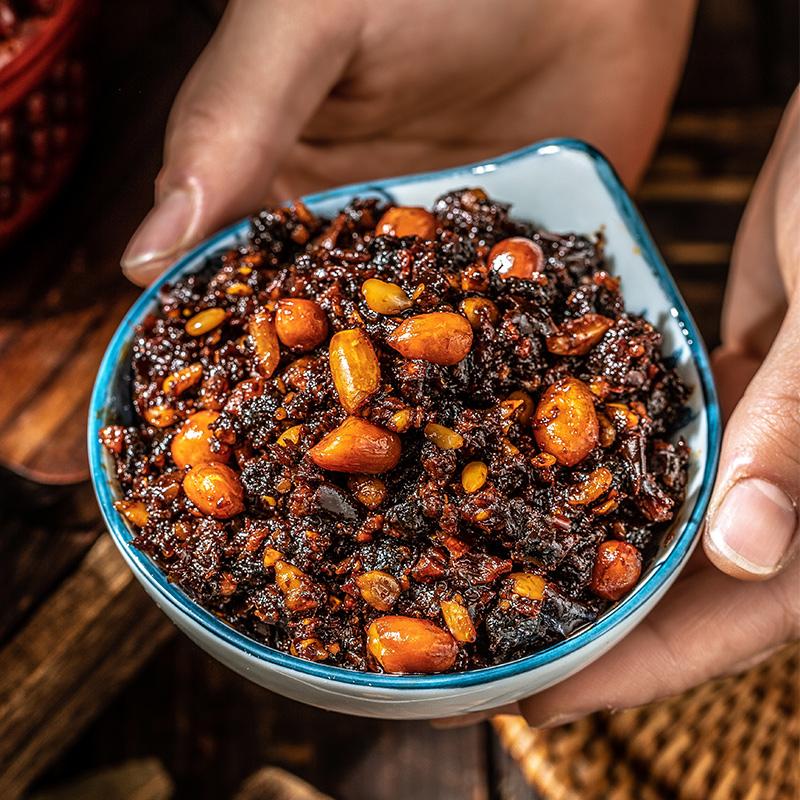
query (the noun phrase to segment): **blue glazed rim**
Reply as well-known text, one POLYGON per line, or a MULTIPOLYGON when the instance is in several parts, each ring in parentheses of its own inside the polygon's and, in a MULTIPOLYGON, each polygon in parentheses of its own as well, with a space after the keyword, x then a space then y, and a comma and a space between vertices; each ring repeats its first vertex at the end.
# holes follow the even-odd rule
POLYGON ((699 376, 707 425, 706 460, 700 489, 691 515, 682 528, 675 533, 669 553, 656 562, 632 592, 592 623, 564 640, 521 659, 489 667, 452 674, 403 676, 358 672, 300 659, 256 642, 201 607, 172 582, 149 557, 131 545, 132 535, 114 507, 113 476, 104 466, 104 449, 97 438, 99 429, 113 420, 107 419, 106 400, 119 366, 127 361, 131 331, 157 298, 157 287, 165 281, 174 281, 192 261, 217 253, 226 239, 244 240, 249 224, 247 220, 240 221, 200 244, 140 296, 117 329, 104 355, 91 397, 88 430, 88 446, 92 483, 106 524, 118 548, 161 597, 210 634, 251 657, 298 674, 340 684, 398 690, 399 697, 408 690, 438 690, 471 687, 515 676, 568 656, 614 629, 645 603, 667 578, 679 569, 691 554, 712 490, 720 451, 721 423, 717 396, 706 351, 694 322, 633 203, 607 159, 592 146, 575 139, 562 138, 546 140, 482 163, 427 173, 403 176, 376 182, 354 184, 304 197, 309 206, 330 208, 339 199, 378 193, 390 198, 393 187, 445 178, 478 176, 523 159, 571 151, 588 156, 642 254, 676 312, 681 329, 699 376))

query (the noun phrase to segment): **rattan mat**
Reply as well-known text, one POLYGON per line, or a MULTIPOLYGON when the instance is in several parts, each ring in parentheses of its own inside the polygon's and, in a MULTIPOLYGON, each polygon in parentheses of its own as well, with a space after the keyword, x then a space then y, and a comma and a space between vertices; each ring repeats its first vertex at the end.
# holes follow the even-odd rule
POLYGON ((547 800, 798 800, 800 790, 800 648, 794 644, 781 650, 761 665, 740 676, 710 682, 677 697, 616 714, 596 714, 572 724, 549 730, 531 730, 520 716, 498 716, 492 721, 502 742, 520 766, 529 784, 547 800))

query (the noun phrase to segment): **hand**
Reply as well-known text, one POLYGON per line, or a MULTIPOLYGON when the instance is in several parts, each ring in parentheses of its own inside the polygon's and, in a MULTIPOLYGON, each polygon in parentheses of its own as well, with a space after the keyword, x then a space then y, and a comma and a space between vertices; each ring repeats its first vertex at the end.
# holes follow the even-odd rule
POLYGON ((362 0, 276 2, 231 0, 218 28, 181 88, 168 122, 163 167, 156 181, 156 205, 133 237, 121 261, 128 277, 142 285, 154 279, 186 249, 226 224, 255 211, 266 202, 281 201, 338 184, 455 165, 488 158, 552 135, 587 139, 605 152, 629 186, 637 180, 646 164, 667 111, 683 61, 695 0, 656 4, 648 0, 504 0, 499 4, 474 0, 394 0, 390 3, 368 3, 362 0))
POLYGON ((620 644, 581 673, 520 703, 520 710, 534 727, 560 724, 597 710, 628 708, 686 690, 712 677, 740 672, 762 660, 779 646, 800 636, 800 566, 797 510, 800 503, 800 187, 800 88, 792 99, 747 208, 735 244, 723 318, 723 343, 713 358, 724 414, 730 414, 703 541, 705 553, 697 553, 686 571, 655 610, 620 644))

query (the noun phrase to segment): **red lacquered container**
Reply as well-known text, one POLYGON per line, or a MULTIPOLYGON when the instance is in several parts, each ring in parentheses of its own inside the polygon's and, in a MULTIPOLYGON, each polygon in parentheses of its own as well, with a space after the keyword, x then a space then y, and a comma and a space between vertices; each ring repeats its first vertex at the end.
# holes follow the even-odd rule
POLYGON ((86 68, 80 49, 85 31, 93 18, 96 4, 93 0, 0 0, 0 249, 23 230, 50 202, 66 178, 75 161, 87 129, 86 68))

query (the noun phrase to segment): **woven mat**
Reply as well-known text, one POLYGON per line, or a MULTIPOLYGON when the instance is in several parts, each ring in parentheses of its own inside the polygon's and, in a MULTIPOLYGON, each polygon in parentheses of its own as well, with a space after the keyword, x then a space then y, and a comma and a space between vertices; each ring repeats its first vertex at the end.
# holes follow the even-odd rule
POLYGON ((542 731, 530 729, 520 716, 497 716, 492 722, 502 742, 520 766, 529 784, 547 800, 798 800, 800 790, 800 648, 792 644, 772 656, 768 661, 741 676, 710 682, 674 698, 616 714, 597 714, 566 726, 542 731))

